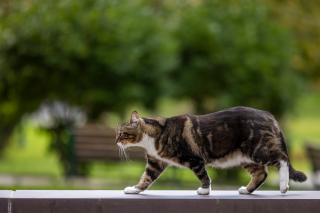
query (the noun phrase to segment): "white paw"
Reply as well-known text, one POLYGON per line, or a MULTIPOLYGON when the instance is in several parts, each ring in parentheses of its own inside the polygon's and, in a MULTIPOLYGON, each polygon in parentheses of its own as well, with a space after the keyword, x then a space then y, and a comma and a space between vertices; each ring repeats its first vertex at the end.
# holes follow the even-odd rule
POLYGON ((239 188, 238 191, 240 194, 250 194, 250 193, 247 189, 247 188, 243 186, 239 188))
POLYGON ((124 189, 124 193, 127 194, 137 194, 141 192, 142 191, 138 189, 133 186, 134 187, 127 187, 124 189))
POLYGON ((206 195, 210 194, 211 188, 211 186, 208 187, 210 188, 205 188, 199 187, 197 191, 198 194, 201 195, 206 195))
POLYGON ((280 184, 280 190, 282 194, 285 194, 289 189, 289 185, 287 184, 280 184))

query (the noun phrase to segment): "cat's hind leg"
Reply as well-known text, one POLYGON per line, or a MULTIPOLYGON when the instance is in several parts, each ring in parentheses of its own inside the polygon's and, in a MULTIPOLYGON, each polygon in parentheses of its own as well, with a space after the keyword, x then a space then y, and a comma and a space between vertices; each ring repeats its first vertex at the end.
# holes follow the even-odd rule
POLYGON ((252 178, 248 185, 245 187, 243 186, 237 191, 241 194, 250 194, 262 185, 266 179, 268 174, 267 167, 259 164, 251 163, 245 163, 241 165, 250 173, 250 174, 252 178))
MULTIPOLYGON (((281 193, 284 194, 288 191, 289 187, 289 178, 290 178, 289 174, 289 170, 290 164, 287 159, 284 152, 284 154, 277 154, 278 157, 280 155, 281 157, 277 159, 275 158, 271 158, 275 160, 269 161, 269 163, 267 165, 274 168, 278 169, 279 173, 279 184, 281 193)), ((274 153, 273 155, 275 155, 274 153)))
POLYGON ((280 160, 279 176, 279 180, 280 190, 282 194, 284 194, 288 191, 289 187, 289 169, 288 162, 283 160, 280 160))

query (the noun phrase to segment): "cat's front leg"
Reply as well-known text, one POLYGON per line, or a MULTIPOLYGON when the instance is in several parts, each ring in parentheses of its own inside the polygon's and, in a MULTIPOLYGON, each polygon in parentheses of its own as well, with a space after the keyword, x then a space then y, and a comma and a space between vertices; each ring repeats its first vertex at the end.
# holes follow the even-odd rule
POLYGON ((167 163, 160 161, 155 158, 151 156, 147 155, 147 164, 146 169, 141 178, 139 183, 135 186, 131 187, 127 187, 124 189, 124 193, 129 194, 137 194, 147 189, 161 174, 166 168, 168 165, 167 163))
POLYGON ((201 163, 197 162, 195 163, 190 163, 190 168, 201 182, 202 183, 202 187, 200 187, 197 191, 198 194, 201 195, 206 195, 210 194, 211 190, 211 180, 206 170, 204 163, 201 163))

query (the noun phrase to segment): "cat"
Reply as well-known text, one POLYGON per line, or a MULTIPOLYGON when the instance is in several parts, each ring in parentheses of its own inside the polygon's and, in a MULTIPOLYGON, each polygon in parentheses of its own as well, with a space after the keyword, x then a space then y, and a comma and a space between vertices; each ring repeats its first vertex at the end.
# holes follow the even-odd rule
POLYGON ((284 135, 278 123, 273 116, 268 112, 247 107, 235 107, 213 113, 199 116, 191 115, 182 115, 169 118, 160 117, 148 118, 140 118, 138 112, 134 111, 131 115, 130 120, 118 128, 116 136, 116 142, 119 147, 124 148, 135 146, 144 147, 146 151, 147 165, 139 183, 136 186, 124 188, 125 194, 137 194, 147 189, 161 174, 168 166, 174 165, 183 168, 190 168, 200 181, 202 185, 196 192, 200 195, 205 195, 210 194, 211 188, 211 180, 206 170, 206 165, 214 167, 223 168, 241 166, 249 172, 252 177, 251 182, 245 187, 243 186, 237 191, 241 194, 250 194, 263 184, 267 177, 268 173, 268 167, 273 167, 279 169, 279 176, 280 190, 283 194, 287 192, 289 188, 289 179, 300 182, 306 181, 307 177, 304 173, 295 170, 290 163, 284 135))

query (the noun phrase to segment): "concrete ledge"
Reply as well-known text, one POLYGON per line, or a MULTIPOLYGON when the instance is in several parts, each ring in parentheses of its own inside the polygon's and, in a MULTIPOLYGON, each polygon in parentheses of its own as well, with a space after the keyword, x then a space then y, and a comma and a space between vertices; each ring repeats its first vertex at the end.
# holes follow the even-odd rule
POLYGON ((136 213, 140 212, 151 213, 156 213, 160 212, 173 213, 181 212, 185 213, 194 212, 248 213, 263 213, 267 212, 278 213, 307 213, 320 212, 320 191, 290 191, 283 196, 279 191, 258 191, 251 195, 239 195, 237 191, 212 191, 210 195, 197 196, 196 191, 174 191, 166 190, 162 191, 154 190, 150 190, 137 195, 127 195, 118 190, 22 190, 18 190, 14 192, 8 191, 0 191, 0 212, 21 213, 108 213, 116 212, 118 213, 125 212, 136 213))
POLYGON ((0 190, 0 213, 4 213, 8 212, 9 206, 10 197, 13 193, 13 191, 9 190, 0 190))

